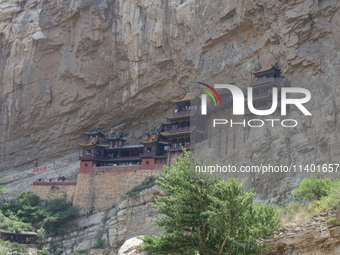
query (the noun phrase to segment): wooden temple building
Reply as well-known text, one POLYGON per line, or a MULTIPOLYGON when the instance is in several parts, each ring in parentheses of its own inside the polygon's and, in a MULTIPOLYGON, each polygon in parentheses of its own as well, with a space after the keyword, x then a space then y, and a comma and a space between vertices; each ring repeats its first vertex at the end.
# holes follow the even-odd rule
POLYGON ((175 107, 171 115, 165 116, 167 123, 163 125, 161 135, 165 137, 168 143, 168 151, 167 164, 170 165, 173 159, 177 157, 182 155, 183 148, 189 150, 194 149, 195 142, 199 142, 205 139, 204 124, 205 124, 200 113, 200 101, 196 93, 187 93, 183 98, 176 100, 172 100, 175 107))
MULTIPOLYGON (((188 93, 183 97, 173 101, 174 109, 170 115, 165 116, 166 123, 157 128, 147 133, 145 138, 141 140, 136 144, 127 144, 127 135, 117 132, 113 132, 107 135, 100 131, 84 132, 84 143, 80 144, 81 149, 80 154, 80 172, 84 173, 91 172, 94 167, 140 166, 140 169, 161 169, 165 165, 171 165, 172 159, 182 155, 183 148, 190 150, 194 149, 194 145, 206 139, 206 129, 205 124, 206 120, 200 113, 200 100, 197 94, 193 93, 188 93)), ((259 70, 252 73, 254 78, 249 86, 253 88, 253 104, 256 109, 269 109, 272 104, 272 87, 278 87, 278 96, 282 87, 290 86, 289 81, 282 76, 279 67, 275 66, 268 69, 259 70)), ((212 113, 232 106, 233 99, 229 90, 224 90, 219 92, 223 100, 223 105, 217 107, 211 106, 209 111, 212 113)), ((246 115, 250 117, 251 113, 246 111, 246 115)))
POLYGON ((142 159, 142 169, 153 169, 162 168, 166 164, 168 143, 165 137, 161 135, 161 128, 159 129, 154 128, 151 132, 146 133, 147 137, 143 140, 138 141, 143 145, 143 151, 141 155, 140 155, 142 159))
MULTIPOLYGON (((290 82, 286 78, 281 75, 281 69, 276 65, 268 69, 262 69, 252 73, 255 79, 248 85, 253 88, 253 102, 254 108, 259 110, 264 109, 269 109, 272 105, 272 88, 278 88, 278 95, 281 95, 280 91, 282 87, 286 87, 290 86, 290 82)), ((250 114, 249 110, 247 114, 250 114)), ((280 104, 277 105, 280 107, 280 104)))
POLYGON ((17 242, 15 243, 26 244, 36 244, 38 240, 38 234, 35 232, 22 231, 18 232, 13 232, 0 229, 0 239, 4 241, 17 242))
POLYGON ((183 147, 188 150, 193 148, 191 141, 192 136, 199 137, 200 141, 204 139, 204 133, 201 127, 199 129, 196 120, 193 116, 199 112, 199 101, 196 95, 192 94, 186 94, 183 98, 173 101, 175 109, 169 116, 165 116, 167 123, 163 124, 160 128, 155 128, 151 131, 147 133, 145 138, 140 140, 138 144, 127 145, 127 136, 117 131, 107 135, 100 131, 84 132, 84 141, 80 146, 81 148, 79 157, 80 161, 80 173, 86 173, 91 172, 94 167, 138 166, 142 169, 160 169, 166 164, 170 164, 172 158, 176 157, 182 154, 183 147))
POLYGON ((182 99, 178 100, 174 100, 175 108, 171 115, 165 116, 167 123, 163 125, 163 132, 161 133, 167 140, 169 144, 169 151, 181 151, 182 148, 189 149, 191 148, 190 141, 190 134, 193 128, 191 125, 190 119, 193 114, 197 113, 198 105, 191 105, 191 101, 195 98, 193 94, 187 94, 182 99))
MULTIPOLYGON (((82 209, 84 213, 92 210, 99 211, 108 210, 137 185, 150 176, 158 175, 163 169, 165 165, 171 165, 176 158, 183 155, 183 149, 192 150, 208 147, 212 150, 212 138, 215 131, 211 125, 205 125, 216 116, 230 116, 233 111, 227 110, 233 106, 233 97, 229 90, 225 89, 217 90, 222 100, 218 103, 212 99, 207 102, 209 116, 201 115, 201 99, 198 95, 199 91, 197 88, 197 93, 188 93, 181 98, 173 100, 173 109, 164 117, 165 123, 145 134, 142 139, 134 143, 130 141, 125 133, 117 131, 105 132, 98 130, 83 133, 84 140, 80 145, 79 157, 80 163, 80 169, 78 173, 76 182, 66 181, 61 178, 41 178, 32 184, 32 192, 47 200, 65 196, 77 206, 82 209), (199 144, 208 138, 207 144, 199 144)), ((253 88, 253 105, 255 109, 270 108, 272 103, 272 88, 277 86, 279 94, 282 87, 289 86, 289 82, 282 76, 278 67, 275 66, 269 69, 252 72, 254 78, 248 86, 253 88)), ((224 147, 227 154, 228 146, 229 129, 225 129, 226 138, 217 142, 218 156, 224 147)), ((244 140, 249 137, 250 127, 242 127, 244 131, 244 140)), ((8 240, 16 237, 9 233, 3 233, 2 238, 8 240)), ((34 237, 23 236, 22 242, 34 242, 34 237)), ((244 117, 251 118, 251 112, 244 117)), ((235 149, 235 136, 232 148, 235 149)))

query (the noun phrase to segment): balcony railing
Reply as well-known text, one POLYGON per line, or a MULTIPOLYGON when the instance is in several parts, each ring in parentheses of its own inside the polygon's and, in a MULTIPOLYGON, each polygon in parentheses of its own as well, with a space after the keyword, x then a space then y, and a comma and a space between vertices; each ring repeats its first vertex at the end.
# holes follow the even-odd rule
POLYGON ((184 148, 187 149, 191 149, 193 148, 193 144, 187 144, 187 145, 172 147, 167 151, 173 152, 171 151, 180 151, 184 148))
POLYGON ((140 158, 140 155, 133 155, 129 156, 117 156, 113 157, 105 156, 107 157, 99 156, 101 157, 97 156, 80 156, 79 159, 82 160, 91 160, 89 161, 98 160, 113 160, 118 159, 120 160, 125 159, 140 158))
POLYGON ((142 157, 154 157, 156 154, 153 152, 147 152, 140 155, 142 157))
POLYGON ((264 84, 277 84, 282 85, 283 81, 283 79, 281 78, 260 78, 256 80, 253 80, 250 85, 252 87, 264 84))
POLYGON ((165 130, 164 131, 172 133, 183 132, 193 130, 195 130, 196 126, 191 125, 182 127, 173 127, 174 124, 169 124, 165 130))
POLYGON ((166 153, 158 153, 160 152, 156 153, 151 152, 149 153, 144 153, 139 156, 142 157, 155 157, 158 156, 156 157, 161 156, 166 156, 166 153))
POLYGON ((190 131, 190 126, 185 126, 187 127, 174 127, 167 129, 168 132, 173 133, 181 132, 190 131))
POLYGON ((104 158, 101 156, 96 156, 88 155, 84 155, 86 156, 81 156, 80 155, 79 160, 100 160, 104 158))
POLYGON ((173 112, 173 116, 177 117, 178 116, 183 116, 187 115, 194 114, 197 112, 197 108, 195 109, 191 109, 179 111, 176 112, 176 111, 173 112))
POLYGON ((108 157, 110 156, 106 157, 104 158, 108 160, 123 159, 129 159, 136 158, 140 158, 140 155, 131 155, 129 156, 120 156, 108 157))

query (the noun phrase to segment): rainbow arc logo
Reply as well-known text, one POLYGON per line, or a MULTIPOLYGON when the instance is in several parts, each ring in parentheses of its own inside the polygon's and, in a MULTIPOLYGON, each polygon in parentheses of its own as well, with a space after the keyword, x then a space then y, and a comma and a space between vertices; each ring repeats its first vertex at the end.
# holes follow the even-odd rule
POLYGON ((217 101, 220 103, 220 105, 224 105, 223 104, 221 97, 217 91, 210 85, 202 82, 197 82, 197 83, 202 85, 206 87, 204 88, 199 87, 198 89, 202 90, 204 92, 208 95, 210 96, 210 97, 213 101, 216 107, 217 103, 217 101), (216 97, 215 99, 215 95, 216 97))

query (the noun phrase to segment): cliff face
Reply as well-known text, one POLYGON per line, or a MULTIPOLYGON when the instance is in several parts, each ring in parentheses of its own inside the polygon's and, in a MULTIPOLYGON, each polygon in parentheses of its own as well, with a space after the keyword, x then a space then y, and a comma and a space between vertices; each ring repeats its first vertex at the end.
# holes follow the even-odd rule
POLYGON ((91 250, 90 254, 98 254, 116 255, 119 249, 127 239, 147 234, 151 234, 156 235, 161 233, 159 229, 152 223, 159 215, 152 203, 155 197, 163 193, 155 185, 154 187, 144 190, 137 194, 123 199, 117 206, 107 211, 80 218, 78 228, 66 235, 55 237, 50 237, 48 241, 51 247, 56 250, 61 250, 63 255, 70 255, 75 253, 80 250, 91 250), (101 245, 98 245, 100 239, 105 240, 101 245))
MULTIPOLYGON (((169 100, 182 93, 184 89, 194 82, 200 80, 212 83, 236 81, 247 78, 257 62, 258 54, 263 65, 268 65, 278 61, 284 73, 292 79, 307 77, 319 84, 313 90, 323 98, 316 103, 327 103, 334 121, 338 115, 340 90, 336 83, 338 79, 340 34, 339 2, 335 0, 313 1, 274 1, 231 0, 225 1, 163 0, 159 1, 117 0, 88 1, 78 0, 65 1, 13 0, 0 2, 0 110, 0 170, 31 166, 34 160, 44 162, 75 151, 81 132, 93 128, 106 128, 118 126, 130 132, 132 137, 136 137, 161 120, 160 116, 169 108, 169 100)), ((337 137, 332 134, 332 144, 338 143, 337 137)), ((320 128, 325 120, 320 116, 320 128)))
POLYGON ((270 255, 287 254, 291 255, 326 254, 340 254, 340 224, 334 225, 330 224, 329 220, 332 218, 340 218, 339 211, 329 211, 313 217, 309 220, 300 221, 299 223, 291 223, 287 224, 277 232, 271 240, 266 240, 267 247, 271 249, 270 255))
MULTIPOLYGON (((78 229, 64 236, 55 237, 48 240, 51 246, 56 250, 61 250, 63 255, 67 255, 76 254, 76 251, 85 250, 89 251, 85 254, 98 255, 113 255, 136 254, 136 248, 141 245, 135 237, 148 234, 151 235, 157 235, 161 233, 160 231, 153 223, 160 215, 152 204, 154 198, 162 193, 155 185, 154 187, 144 190, 137 194, 126 198, 113 209, 86 217, 80 219, 78 229), (98 240, 105 240, 99 248, 98 246, 98 240)), ((306 219, 297 223, 289 223, 276 232, 272 239, 266 241, 267 247, 271 249, 271 255, 324 254, 338 254, 340 250, 340 226, 328 223, 330 218, 339 217, 339 211, 333 211, 320 214, 310 219, 306 219)))

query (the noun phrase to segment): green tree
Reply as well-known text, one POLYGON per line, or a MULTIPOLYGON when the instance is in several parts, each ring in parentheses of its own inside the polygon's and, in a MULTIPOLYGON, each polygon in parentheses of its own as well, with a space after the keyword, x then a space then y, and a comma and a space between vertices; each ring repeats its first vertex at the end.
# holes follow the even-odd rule
POLYGON ((2 210, 3 214, 7 216, 14 215, 21 221, 26 223, 30 223, 36 228, 38 228, 39 224, 43 221, 44 217, 43 210, 41 206, 41 199, 36 195, 30 192, 24 192, 16 198, 6 202, 0 206, 1 211, 2 210))
POLYGON ((33 229, 33 227, 28 223, 21 222, 16 216, 12 215, 8 217, 4 216, 0 210, 0 229, 4 229, 4 230, 16 232, 27 231, 32 231, 33 229))
POLYGON ((14 242, 0 240, 0 255, 7 255, 11 254, 22 255, 28 255, 29 253, 28 249, 27 248, 24 244, 21 244, 14 242))
POLYGON ((164 191, 165 195, 157 198, 155 206, 164 216, 157 219, 156 224, 163 229, 164 234, 160 236, 145 236, 140 238, 144 241, 143 250, 151 252, 156 255, 177 254, 186 254, 190 255, 197 254, 207 255, 238 254, 258 254, 263 246, 259 239, 268 235, 279 226, 278 218, 275 210, 272 206, 264 204, 254 204, 253 200, 255 195, 252 191, 245 191, 237 180, 233 179, 227 181, 217 178, 209 178, 195 174, 193 170, 196 163, 187 151, 184 157, 178 160, 176 164, 170 168, 166 168, 156 183, 164 191))
POLYGON ((323 176, 319 175, 314 175, 309 178, 306 178, 301 181, 298 187, 298 188, 292 193, 299 198, 303 199, 304 201, 308 201, 319 200, 323 197, 328 196, 335 185, 335 182, 330 178, 323 178, 323 176))
POLYGON ((59 199, 55 199, 50 201, 46 206, 45 211, 46 217, 43 222, 43 226, 48 234, 61 234, 65 233, 76 224, 76 220, 79 215, 79 209, 66 200, 66 198, 61 198, 59 199))

